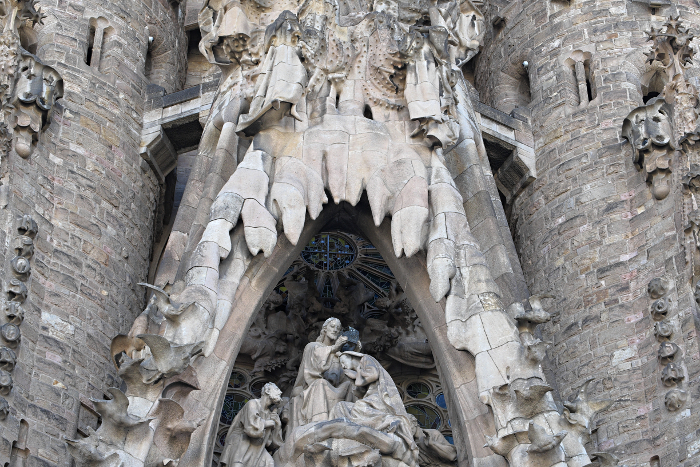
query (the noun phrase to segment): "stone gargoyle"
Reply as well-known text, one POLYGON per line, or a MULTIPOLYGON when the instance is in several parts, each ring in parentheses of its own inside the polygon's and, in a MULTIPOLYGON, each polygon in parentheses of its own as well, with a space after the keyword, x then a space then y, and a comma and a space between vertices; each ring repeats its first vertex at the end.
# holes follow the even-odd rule
POLYGON ((673 140, 673 131, 671 121, 672 109, 662 98, 654 98, 646 105, 634 109, 623 121, 622 135, 632 146, 634 164, 640 170, 644 170, 647 183, 651 185, 651 190, 655 199, 659 200, 663 199, 670 193, 671 185, 672 159, 676 146, 673 140))
POLYGON ((14 109, 10 124, 14 130, 13 146, 18 155, 24 158, 30 157, 36 145, 39 133, 51 122, 51 111, 57 99, 63 97, 63 80, 57 71, 51 67, 43 64, 36 56, 24 51, 21 56, 19 67, 19 74, 12 103, 14 109))

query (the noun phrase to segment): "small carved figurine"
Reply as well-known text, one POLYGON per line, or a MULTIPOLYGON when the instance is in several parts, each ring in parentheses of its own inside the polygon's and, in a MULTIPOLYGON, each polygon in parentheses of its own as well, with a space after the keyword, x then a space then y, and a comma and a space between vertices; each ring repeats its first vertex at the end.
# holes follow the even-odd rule
POLYGON ((221 456, 220 465, 230 467, 274 467, 274 461, 267 448, 277 448, 283 444, 281 422, 277 413, 272 407, 282 401, 281 392, 275 384, 267 383, 263 388, 261 398, 248 401, 234 419, 226 437, 225 446, 221 456))

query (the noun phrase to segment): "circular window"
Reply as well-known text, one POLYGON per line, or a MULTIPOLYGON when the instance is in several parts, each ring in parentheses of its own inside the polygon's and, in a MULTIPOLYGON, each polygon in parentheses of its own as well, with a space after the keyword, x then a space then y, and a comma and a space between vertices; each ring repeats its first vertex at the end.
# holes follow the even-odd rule
POLYGON ((254 397, 259 398, 262 396, 262 390, 266 383, 265 381, 256 381, 250 385, 250 391, 253 395, 254 397))
POLYGON ((332 233, 322 233, 314 236, 301 253, 301 258, 307 263, 317 269, 326 271, 343 269, 351 265, 357 257, 357 249, 350 239, 341 235, 332 233))
POLYGON ((243 407, 248 402, 249 398, 242 394, 234 393, 226 394, 220 418, 220 422, 224 424, 230 425, 237 414, 243 407))
POLYGON ((245 386, 246 382, 246 376, 239 372, 233 371, 231 374, 229 381, 229 386, 235 389, 239 389, 245 386))
POLYGON ((223 428, 225 429, 220 430, 217 436, 217 443, 222 449, 225 445, 225 443, 226 437, 228 433, 228 428, 223 428))
POLYGON ((438 429, 441 424, 441 417, 435 410, 427 406, 420 404, 415 404, 406 406, 406 411, 416 418, 420 427, 426 429, 438 429))
POLYGON ((424 399, 429 396, 431 391, 429 386, 427 384, 420 382, 415 382, 408 385, 406 389, 407 394, 411 397, 417 399, 424 399))
POLYGON ((446 401, 445 398, 444 393, 441 393, 437 395, 435 401, 438 406, 443 409, 447 409, 446 401))

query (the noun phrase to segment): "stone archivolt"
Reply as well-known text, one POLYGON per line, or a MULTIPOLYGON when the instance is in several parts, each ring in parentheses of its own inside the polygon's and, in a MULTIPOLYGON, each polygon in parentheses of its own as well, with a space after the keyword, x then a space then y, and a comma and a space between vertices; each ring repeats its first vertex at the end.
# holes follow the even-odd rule
MULTIPOLYGON (((563 415, 557 409, 540 365, 547 345, 535 338, 535 327, 550 319, 537 296, 506 311, 481 249, 471 233, 460 194, 445 161, 457 154, 478 155, 477 127, 460 67, 478 51, 483 32, 483 16, 469 0, 444 2, 321 2, 276 2, 210 0, 200 11, 201 51, 224 72, 199 151, 212 157, 212 184, 200 206, 211 214, 200 240, 185 253, 174 243, 164 254, 164 264, 179 264, 171 258, 183 257, 184 281, 153 289, 152 299, 128 335, 114 338, 111 353, 128 390, 111 389, 112 400, 94 402, 103 424, 86 439, 67 441, 79 465, 177 465, 200 421, 187 421, 188 394, 201 386, 191 362, 211 357, 224 324, 229 320, 239 285, 261 251, 268 258, 283 239, 296 246, 308 218, 315 221, 329 201, 357 206, 364 196, 376 227, 389 215, 391 240, 396 258, 425 250, 432 300, 444 300, 448 338, 454 347, 474 355, 479 399, 492 408, 496 435, 487 439, 490 448, 514 466, 582 466, 591 463, 585 448, 594 414, 609 403, 591 401, 585 386, 563 415), (239 162, 236 155, 244 144, 250 144, 239 162)), ((417 466, 418 454, 412 427, 390 377, 373 356, 359 354, 341 364, 346 381, 336 386, 317 375, 300 385, 301 420, 275 455, 275 465, 362 465, 417 466), (351 406, 320 403, 332 396, 342 400, 350 388, 368 391, 351 406), (304 407, 308 395, 319 407, 304 407), (353 441, 339 446, 334 439, 353 441), (324 395, 316 401, 309 393, 324 395)), ((307 349, 333 360, 335 339, 307 344, 301 361, 314 361, 307 349)), ((172 276, 174 271, 161 271, 161 276, 172 276)))

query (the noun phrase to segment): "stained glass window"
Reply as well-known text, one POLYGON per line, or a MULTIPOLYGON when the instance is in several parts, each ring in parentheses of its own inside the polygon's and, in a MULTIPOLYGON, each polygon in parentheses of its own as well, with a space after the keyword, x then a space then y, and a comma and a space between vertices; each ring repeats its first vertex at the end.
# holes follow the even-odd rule
POLYGON ((218 438, 218 442, 222 448, 223 447, 224 447, 227 434, 228 434, 228 430, 224 430, 220 432, 218 438))
POLYGON ((447 409, 447 406, 444 394, 442 393, 441 393, 436 396, 436 404, 440 407, 444 409, 447 409))
POLYGON ((246 383, 246 379, 244 375, 242 373, 234 371, 231 375, 229 381, 229 386, 233 388, 238 389, 242 388, 246 383))
POLYGON ((231 424, 236 415, 248 401, 250 399, 242 394, 234 393, 226 394, 220 418, 220 422, 224 424, 231 424))
POLYGON ((250 386, 250 390, 254 397, 259 398, 262 396, 262 390, 264 386, 267 383, 264 381, 259 381, 252 383, 250 386))
POLYGON ((433 409, 425 405, 419 404, 406 405, 406 409, 408 413, 416 417, 417 420, 420 427, 426 429, 438 429, 440 426, 442 421, 440 415, 433 409))
POLYGON ((430 388, 427 384, 420 382, 415 382, 408 385, 406 389, 407 394, 411 397, 417 399, 423 399, 429 396, 431 391, 430 392, 430 388))
POLYGON ((338 235, 323 233, 314 237, 304 249, 301 254, 302 260, 318 269, 325 270, 338 270, 348 267, 356 259, 356 250, 352 243, 348 240, 338 235))
POLYGON ((388 291, 391 286, 391 281, 384 279, 376 274, 372 273, 370 269, 364 269, 364 267, 361 267, 356 270, 368 279, 383 291, 388 291))

